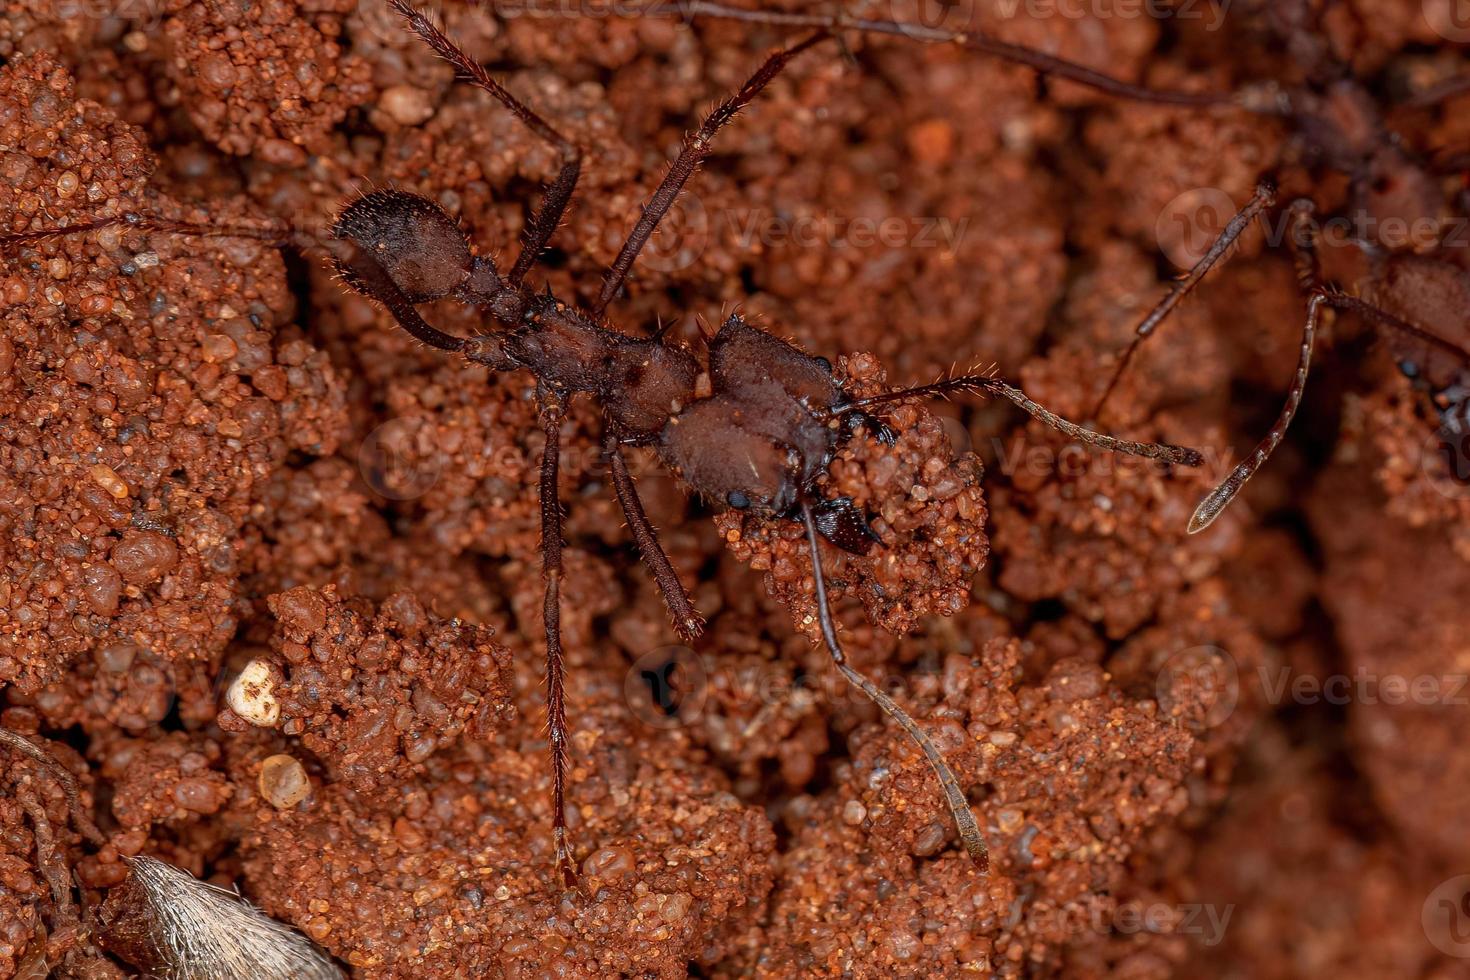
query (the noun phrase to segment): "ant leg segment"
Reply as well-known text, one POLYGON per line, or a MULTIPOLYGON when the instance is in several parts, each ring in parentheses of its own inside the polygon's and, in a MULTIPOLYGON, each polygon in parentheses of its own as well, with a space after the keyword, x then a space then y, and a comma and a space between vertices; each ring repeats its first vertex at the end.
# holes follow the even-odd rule
POLYGON ((675 630, 685 642, 693 642, 703 631, 703 619, 696 609, 659 541, 656 530, 647 516, 616 436, 608 432, 604 437, 604 451, 608 459, 615 490, 631 532, 643 557, 653 575, 672 617, 675 630))
POLYGON ((702 17, 776 26, 813 28, 837 34, 847 30, 903 37, 927 43, 948 43, 1030 68, 1042 75, 1050 75, 1077 83, 1115 97, 1154 104, 1204 107, 1241 101, 1235 95, 1223 93, 1198 93, 1155 89, 1129 83, 1076 63, 1064 60, 1035 49, 998 40, 976 32, 952 31, 915 24, 848 17, 842 14, 812 14, 741 9, 709 0, 679 0, 671 5, 659 4, 655 9, 673 9, 690 18, 702 17))
POLYGON ((708 115, 698 130, 687 140, 665 177, 648 202, 614 262, 607 272, 597 300, 589 312, 594 319, 599 318, 621 287, 630 269, 687 182, 709 151, 715 135, 800 53, 831 36, 825 31, 818 32, 790 48, 773 53, 739 90, 708 115))
POLYGON ((1291 203, 1289 210, 1291 230, 1288 240, 1298 284, 1308 294, 1318 290, 1322 279, 1318 248, 1319 234, 1313 219, 1316 213, 1316 206, 1310 199, 1298 198, 1291 203))
POLYGON ((1029 398, 1023 391, 989 375, 964 375, 943 380, 935 383, 859 399, 844 408, 864 408, 885 403, 929 397, 943 397, 955 392, 970 392, 1006 398, 1041 422, 1082 442, 1107 450, 1193 467, 1203 465, 1203 456, 1196 449, 1165 443, 1144 443, 1121 439, 1085 428, 1055 414, 1029 398))
POLYGON ((1210 526, 1266 461, 1281 441, 1298 408, 1306 385, 1321 307, 1325 305, 1333 305, 1330 294, 1320 290, 1311 296, 1303 333, 1300 356, 1296 372, 1285 403, 1276 421, 1267 435, 1244 462, 1240 464, 1217 486, 1202 499, 1190 519, 1187 530, 1189 534, 1197 534, 1210 526))
POLYGON ((582 155, 578 147, 539 115, 515 97, 476 61, 444 33, 423 13, 405 0, 389 0, 392 7, 407 20, 411 30, 443 59, 455 67, 462 78, 486 91, 514 114, 527 127, 557 150, 562 160, 561 170, 544 197, 540 210, 527 225, 523 233, 521 251, 505 280, 512 287, 518 287, 559 225, 572 196, 579 177, 582 155))
POLYGON ((1356 313, 1380 325, 1403 333, 1430 346, 1438 348, 1466 365, 1470 365, 1470 350, 1402 319, 1359 298, 1336 292, 1319 290, 1326 304, 1334 309, 1356 313))
POLYGON ((1260 181, 1250 201, 1234 215, 1206 253, 1185 276, 1172 284, 1167 294, 1138 325, 1133 339, 1122 355, 1108 383, 1091 414, 1093 418, 1098 418, 1136 353, 1143 343, 1226 255, 1253 220, 1264 210, 1275 203, 1276 185, 1269 177, 1260 181))
POLYGON ((540 500, 544 591, 543 614, 546 642, 547 715, 553 779, 553 836, 558 867, 568 888, 576 888, 577 876, 569 845, 565 811, 565 786, 568 764, 568 729, 566 719, 559 595, 563 566, 562 518, 558 487, 560 432, 564 411, 560 394, 542 385, 538 392, 541 404, 541 424, 546 437, 540 475, 540 500))
POLYGON ((975 816, 957 778, 935 744, 919 725, 891 698, 865 677, 849 666, 836 634, 827 598, 825 580, 820 557, 817 526, 810 506, 803 501, 801 515, 808 541, 813 570, 816 603, 821 631, 828 650, 837 668, 849 682, 862 691, 904 730, 921 749, 939 781, 946 801, 967 851, 982 874, 989 871, 988 848, 975 816))

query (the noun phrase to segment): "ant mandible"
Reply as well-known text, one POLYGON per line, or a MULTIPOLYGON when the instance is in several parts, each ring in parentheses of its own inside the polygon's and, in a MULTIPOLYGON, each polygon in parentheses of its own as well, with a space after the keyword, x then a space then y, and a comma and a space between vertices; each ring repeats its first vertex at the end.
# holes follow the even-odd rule
MULTIPOLYGON (((881 541, 849 499, 824 499, 818 484, 842 442, 862 428, 887 443, 895 436, 870 410, 898 402, 963 392, 1003 397, 1049 426, 1092 446, 1187 466, 1201 466, 1201 454, 1183 446, 1128 441, 1097 433, 1057 416, 992 374, 970 374, 863 398, 848 397, 832 366, 732 315, 708 341, 708 365, 658 335, 638 339, 608 328, 603 316, 642 250, 709 149, 714 136, 799 54, 836 35, 825 28, 769 57, 741 88, 713 111, 687 141, 606 273, 598 298, 587 310, 526 286, 525 279, 567 210, 581 170, 581 150, 501 85, 407 0, 389 0, 411 31, 467 79, 490 94, 560 154, 561 169, 523 232, 520 253, 507 273, 472 250, 469 237, 447 213, 424 197, 395 190, 370 192, 346 205, 333 227, 335 263, 347 284, 381 304, 410 335, 428 345, 497 371, 525 370, 534 376, 545 443, 539 476, 548 724, 552 774, 553 836, 558 866, 568 888, 577 882, 565 815, 568 739, 561 631, 562 513, 558 492, 560 430, 569 396, 589 394, 602 408, 602 446, 627 523, 683 639, 694 640, 704 626, 645 513, 624 455, 626 446, 649 446, 689 489, 717 504, 800 523, 806 532, 821 637, 838 671, 893 719, 919 746, 936 775, 964 845, 981 872, 988 870, 988 848, 964 792, 935 743, 894 700, 848 664, 831 616, 819 541, 862 555, 881 541), (470 304, 487 315, 491 332, 463 339, 440 331, 421 318, 416 306, 443 298, 470 304)), ((258 229, 202 228, 132 213, 71 227, 0 236, 2 246, 118 224, 196 236, 246 236, 287 243, 258 229)), ((1047 56, 1018 48, 992 52, 1042 70, 1068 70, 1047 56)))

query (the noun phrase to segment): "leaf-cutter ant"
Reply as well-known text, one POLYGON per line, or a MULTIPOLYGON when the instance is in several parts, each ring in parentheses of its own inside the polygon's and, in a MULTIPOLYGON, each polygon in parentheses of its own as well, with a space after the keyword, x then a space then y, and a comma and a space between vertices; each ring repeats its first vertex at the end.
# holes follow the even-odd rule
MULTIPOLYGON (((707 364, 660 336, 632 337, 605 326, 604 314, 645 245, 709 149, 714 136, 796 56, 835 35, 825 28, 774 54, 690 136, 607 272, 597 300, 587 310, 530 288, 524 281, 567 209, 582 167, 579 148, 509 92, 407 0, 390 0, 414 34, 457 69, 461 77, 489 93, 561 154, 561 169, 523 233, 520 252, 507 273, 472 249, 469 237, 448 214, 426 198, 395 190, 370 192, 345 206, 334 225, 334 258, 345 283, 383 305, 406 332, 425 344, 497 371, 527 371, 535 377, 545 446, 540 475, 547 706, 552 767, 553 833, 558 865, 569 888, 577 883, 564 809, 568 741, 559 602, 562 573, 562 513, 558 493, 559 439, 567 398, 588 394, 602 407, 604 452, 627 523, 683 638, 693 640, 704 626, 643 509, 624 455, 625 446, 649 446, 688 488, 715 503, 802 524, 809 549, 820 631, 838 671, 900 725, 919 746, 936 775, 967 851, 982 871, 989 869, 986 843, 962 787, 932 740, 895 701, 847 663, 827 600, 820 541, 862 555, 880 543, 863 514, 846 499, 824 499, 818 484, 841 443, 862 428, 888 443, 894 435, 871 411, 892 403, 962 392, 1003 397, 1039 420, 1089 445, 1187 466, 1201 466, 1201 454, 1185 447, 1128 441, 1101 434, 1056 416, 998 377, 977 373, 862 398, 849 397, 827 359, 812 356, 732 315, 709 337, 707 364), (441 332, 420 317, 418 304, 453 299, 484 311, 489 331, 466 339, 441 332)), ((271 231, 188 226, 133 213, 123 217, 0 237, 0 245, 15 245, 115 224, 199 236, 248 236, 287 245, 286 237, 271 231)), ((1066 70, 1040 53, 1011 48, 996 53, 1045 70, 1066 70)))

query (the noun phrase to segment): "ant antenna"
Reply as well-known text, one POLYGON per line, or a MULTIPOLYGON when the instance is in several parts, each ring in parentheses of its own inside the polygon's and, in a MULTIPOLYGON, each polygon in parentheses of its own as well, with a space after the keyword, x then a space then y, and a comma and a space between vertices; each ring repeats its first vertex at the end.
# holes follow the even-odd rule
POLYGON ((826 646, 838 670, 898 724, 922 750, 940 783, 946 801, 967 851, 982 874, 989 871, 989 855, 987 846, 974 814, 956 776, 933 741, 913 719, 891 698, 865 677, 850 667, 837 637, 828 602, 818 543, 818 533, 810 505, 803 500, 800 509, 810 550, 819 623, 826 646))
POLYGON ((842 406, 834 414, 886 403, 934 396, 943 397, 953 392, 969 392, 1004 397, 1041 422, 1075 439, 1102 449, 1194 467, 1203 465, 1203 457, 1196 449, 1165 443, 1144 443, 1120 439, 1085 428, 1059 416, 1032 400, 1022 390, 989 375, 963 375, 930 384, 858 399, 842 406))
POLYGON ((1265 462, 1281 441, 1299 406, 1306 384, 1321 306, 1329 302, 1329 294, 1318 290, 1310 299, 1303 333, 1299 363, 1285 403, 1272 428, 1247 459, 1240 464, 1217 486, 1202 499, 1190 519, 1187 530, 1191 534, 1196 534, 1209 527, 1265 462))
POLYGON ((1108 400, 1123 376, 1135 354, 1144 342, 1235 245, 1240 236, 1261 212, 1275 204, 1277 188, 1275 182, 1270 177, 1261 179, 1249 202, 1233 216, 1202 258, 1181 278, 1174 281, 1166 295, 1137 326, 1134 337, 1120 358, 1107 385, 1091 413, 1093 419, 1099 419, 1108 400))

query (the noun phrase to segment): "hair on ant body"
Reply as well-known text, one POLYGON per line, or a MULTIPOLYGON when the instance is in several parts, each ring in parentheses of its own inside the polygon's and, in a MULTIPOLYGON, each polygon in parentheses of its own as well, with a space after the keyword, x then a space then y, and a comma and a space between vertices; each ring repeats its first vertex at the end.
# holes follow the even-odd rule
MULTIPOLYGON (((800 523, 806 533, 822 639, 838 671, 890 716, 917 743, 935 773, 966 850, 983 872, 989 861, 985 840, 962 786, 929 736, 894 700, 848 664, 827 601, 820 542, 863 555, 881 543, 862 512, 846 499, 824 499, 819 483, 842 442, 861 429, 890 444, 894 434, 872 411, 897 402, 968 392, 1005 398, 1044 423, 1092 446, 1186 466, 1201 466, 1201 454, 1186 447, 1114 439, 1060 418, 996 376, 972 374, 862 398, 849 397, 830 364, 731 315, 708 340, 707 362, 661 336, 633 337, 609 328, 603 316, 648 240, 708 151, 716 134, 799 54, 835 36, 825 28, 770 56, 738 91, 714 109, 683 148, 642 212, 604 279, 597 300, 586 309, 526 286, 525 278, 567 210, 580 173, 581 152, 552 126, 508 92, 422 13, 403 0, 390 0, 415 35, 560 152, 562 167, 522 235, 521 250, 508 272, 472 249, 468 236, 446 212, 424 197, 396 190, 374 191, 347 204, 334 225, 334 259, 345 283, 384 306, 404 330, 425 344, 496 371, 525 371, 534 377, 545 444, 539 477, 548 725, 552 768, 553 835, 558 866, 568 888, 577 882, 564 805, 569 739, 561 638, 562 514, 558 491, 559 440, 567 399, 588 395, 601 407, 605 450, 621 509, 682 638, 695 639, 704 626, 644 511, 624 455, 628 446, 647 446, 692 491, 722 506, 800 523), (488 332, 462 339, 427 324, 415 307, 442 298, 482 309, 488 332)), ((261 230, 190 228, 131 215, 117 222, 201 236, 243 235, 287 244, 280 235, 261 230)), ((22 243, 108 224, 100 221, 77 229, 55 229, 2 237, 0 244, 22 243)), ((1001 55, 1049 70, 1064 70, 1039 53, 1001 55)))

